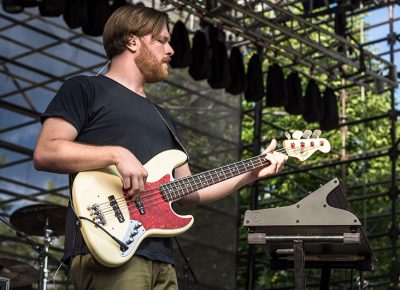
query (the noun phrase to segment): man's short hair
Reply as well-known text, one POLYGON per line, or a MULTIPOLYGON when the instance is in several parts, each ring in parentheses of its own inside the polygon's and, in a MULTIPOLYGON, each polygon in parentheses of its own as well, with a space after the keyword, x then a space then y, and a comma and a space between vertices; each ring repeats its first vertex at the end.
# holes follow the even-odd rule
POLYGON ((142 5, 126 5, 119 8, 110 16, 105 25, 103 35, 103 44, 108 58, 110 59, 122 53, 126 48, 130 36, 142 37, 151 34, 153 38, 158 37, 164 26, 169 24, 169 17, 165 12, 161 12, 152 8, 146 7, 142 5))

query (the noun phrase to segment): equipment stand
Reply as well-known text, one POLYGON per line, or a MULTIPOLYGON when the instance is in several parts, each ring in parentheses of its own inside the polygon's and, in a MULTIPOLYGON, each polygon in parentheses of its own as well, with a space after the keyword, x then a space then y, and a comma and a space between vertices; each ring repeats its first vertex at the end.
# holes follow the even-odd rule
POLYGON ((293 250, 294 258, 295 281, 295 289, 298 290, 305 290, 306 288, 305 264, 304 257, 304 252, 303 241, 301 240, 294 240, 293 250))
POLYGON ((183 290, 187 290, 188 288, 188 273, 190 273, 193 278, 195 284, 198 284, 198 280, 189 263, 190 258, 186 255, 185 254, 177 238, 175 237, 174 239, 181 255, 185 262, 183 269, 184 269, 184 285, 183 290))

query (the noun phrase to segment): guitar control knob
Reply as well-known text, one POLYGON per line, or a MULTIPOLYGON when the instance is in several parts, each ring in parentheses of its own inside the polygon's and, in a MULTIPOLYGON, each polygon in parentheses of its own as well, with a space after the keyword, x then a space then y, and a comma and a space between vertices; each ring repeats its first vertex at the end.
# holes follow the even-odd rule
POLYGON ((134 228, 137 229, 141 227, 142 225, 142 223, 141 222, 137 222, 137 223, 134 228))
POLYGON ((130 237, 134 237, 138 232, 137 230, 133 230, 131 234, 130 233, 130 237))
POLYGON ((129 238, 128 242, 127 240, 126 243, 127 245, 131 244, 134 240, 133 238, 129 238))

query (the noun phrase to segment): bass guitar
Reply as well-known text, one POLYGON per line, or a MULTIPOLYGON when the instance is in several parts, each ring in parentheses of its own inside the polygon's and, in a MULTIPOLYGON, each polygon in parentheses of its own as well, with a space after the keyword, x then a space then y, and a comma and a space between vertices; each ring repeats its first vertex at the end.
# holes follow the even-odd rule
MULTIPOLYGON (((129 260, 135 252, 142 240, 149 236, 158 237, 169 237, 181 234, 189 229, 193 223, 193 216, 189 215, 182 216, 175 213, 171 207, 171 203, 193 192, 263 166, 267 166, 269 162, 263 154, 214 169, 186 177, 174 180, 172 176, 173 169, 187 162, 186 154, 178 150, 167 150, 157 155, 147 162, 144 166, 148 173, 148 176, 144 191, 139 199, 134 200, 123 192, 121 177, 114 165, 104 169, 87 171, 78 173, 73 183, 72 194, 72 203, 75 213, 81 221, 81 232, 90 251, 98 262, 109 267, 116 267, 129 260)), ((317 138, 312 138, 285 140, 282 144, 282 150, 290 157, 295 157, 302 161, 308 159, 315 151, 330 152, 330 142, 318 136, 317 138)))

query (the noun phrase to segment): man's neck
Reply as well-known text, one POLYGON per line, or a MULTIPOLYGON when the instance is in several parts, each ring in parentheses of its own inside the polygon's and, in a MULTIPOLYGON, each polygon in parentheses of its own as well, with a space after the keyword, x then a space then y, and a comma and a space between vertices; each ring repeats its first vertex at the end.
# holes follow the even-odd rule
POLYGON ((146 97, 144 91, 144 81, 139 70, 138 69, 135 64, 129 64, 125 62, 121 59, 113 59, 111 63, 110 70, 105 75, 110 78, 124 86, 130 90, 143 97, 146 97))

